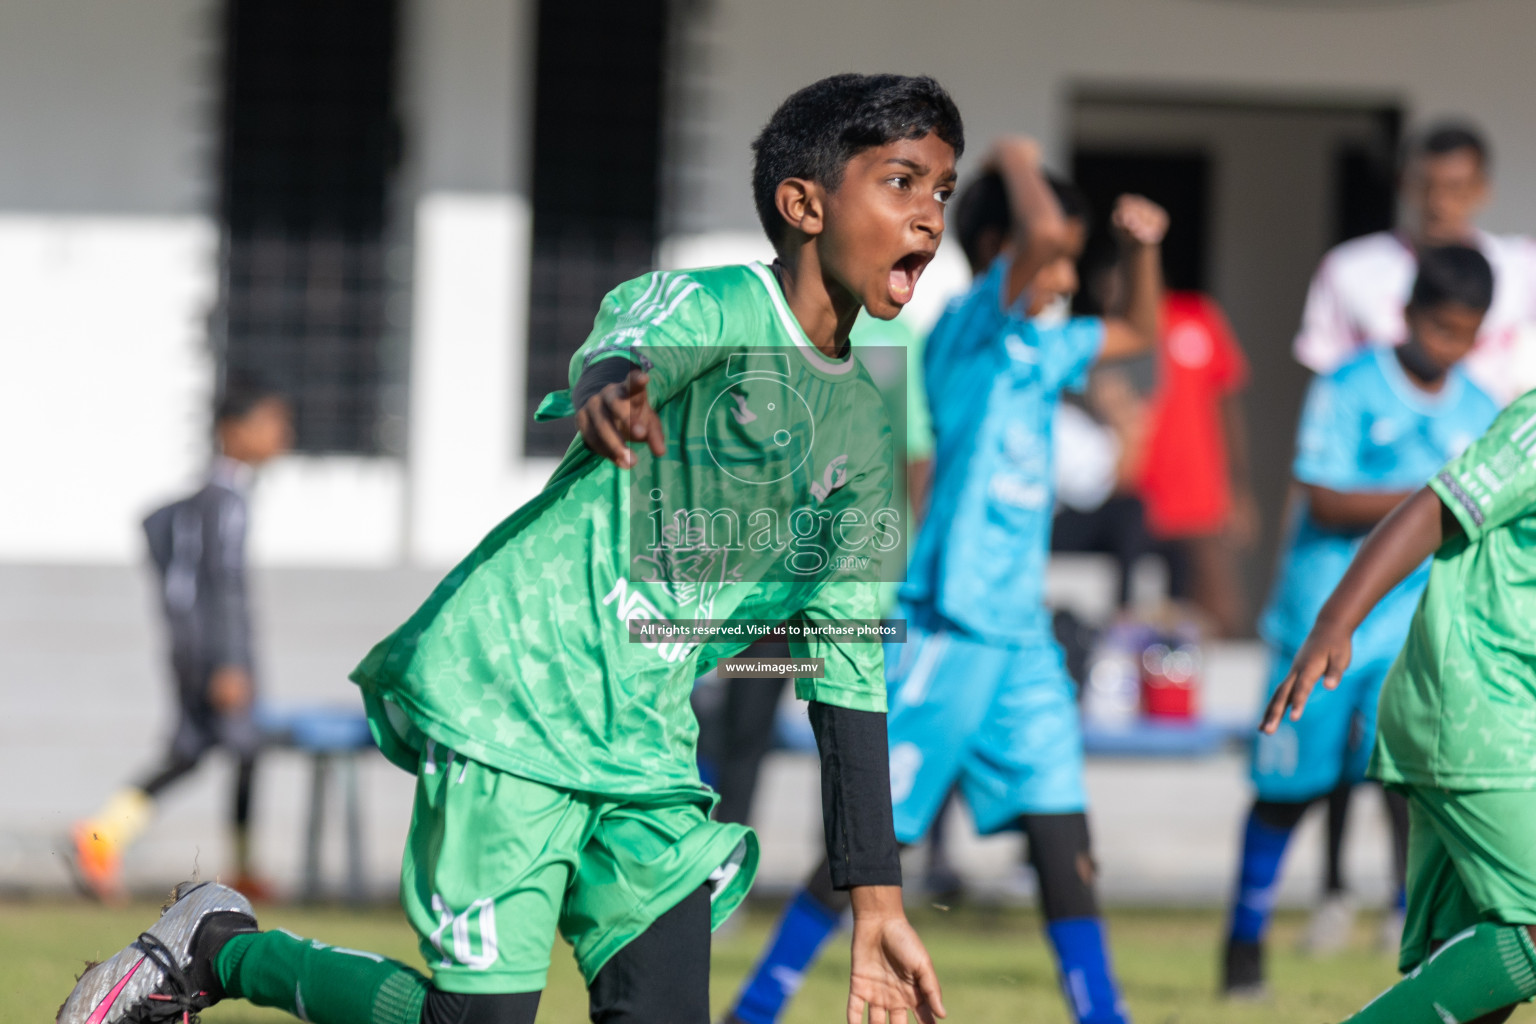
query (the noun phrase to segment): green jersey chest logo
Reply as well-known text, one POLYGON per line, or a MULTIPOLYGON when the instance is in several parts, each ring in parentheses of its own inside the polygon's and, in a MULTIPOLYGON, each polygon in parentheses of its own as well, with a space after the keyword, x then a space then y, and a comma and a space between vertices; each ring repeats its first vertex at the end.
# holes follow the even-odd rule
POLYGON ((848 477, 846 466, 848 458, 847 454, 840 454, 829 461, 824 470, 821 480, 817 482, 813 481, 810 485, 811 492, 818 502, 824 502, 832 492, 846 484, 848 477))

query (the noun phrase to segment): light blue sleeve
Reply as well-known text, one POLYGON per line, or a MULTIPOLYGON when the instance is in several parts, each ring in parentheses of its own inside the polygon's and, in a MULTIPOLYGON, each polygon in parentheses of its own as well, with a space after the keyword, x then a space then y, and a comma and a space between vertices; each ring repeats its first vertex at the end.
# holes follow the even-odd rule
POLYGON ((1097 317, 1074 317, 1059 326, 1038 330, 1039 336, 1042 377, 1048 387, 1055 390, 1083 391, 1087 385, 1089 371, 1102 350, 1104 338, 1104 321, 1097 317))
POLYGON ((995 336, 1004 319, 998 298, 1007 263, 1000 257, 986 273, 975 279, 969 291, 951 301, 922 344, 922 377, 930 413, 946 404, 952 392, 962 392, 974 386, 977 370, 975 364, 995 336))
POLYGON ((1341 491, 1364 489, 1368 483, 1362 479, 1360 468, 1363 416, 1355 389, 1341 382, 1337 376, 1315 378, 1309 388, 1299 422, 1292 475, 1299 482, 1341 491))

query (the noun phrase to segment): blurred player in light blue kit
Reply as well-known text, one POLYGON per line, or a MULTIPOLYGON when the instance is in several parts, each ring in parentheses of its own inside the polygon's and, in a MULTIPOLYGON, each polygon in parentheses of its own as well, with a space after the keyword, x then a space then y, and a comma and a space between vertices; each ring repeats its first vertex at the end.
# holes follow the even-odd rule
MULTIPOLYGON (((1492 296, 1493 280, 1488 261, 1474 248, 1450 246, 1420 250, 1417 276, 1406 311, 1410 336, 1398 347, 1372 347, 1311 386, 1301 417, 1293 474, 1301 499, 1292 518, 1289 546, 1260 628, 1273 653, 1271 691, 1281 682, 1323 604, 1372 527, 1489 427, 1499 408, 1457 365, 1471 349, 1492 296)), ((1285 722, 1256 743, 1251 768, 1257 796, 1245 824, 1242 861, 1223 965, 1223 992, 1243 998, 1264 991, 1263 942, 1287 839, 1307 809, 1342 782, 1363 780, 1375 737, 1378 694, 1388 670, 1397 657, 1430 571, 1428 560, 1387 595, 1354 634, 1354 660, 1337 689, 1316 692, 1307 718, 1285 722)), ((1391 794, 1398 907, 1402 906, 1407 813, 1401 797, 1391 794)))
MULTIPOLYGON (((978 276, 970 291, 951 305, 926 342, 923 369, 935 437, 934 475, 928 509, 901 597, 901 616, 909 622, 907 644, 886 646, 891 777, 896 835, 905 844, 923 838, 950 789, 958 786, 981 832, 1024 831, 1039 880, 1044 916, 1074 1021, 1115 1024, 1127 1019, 1112 972, 1094 890, 1082 771, 1082 742, 1075 696, 1042 599, 1054 501, 1051 449, 1051 417, 1063 389, 1081 389, 1094 361, 1146 352, 1156 337, 1161 299, 1160 244, 1168 223, 1165 211, 1143 198, 1122 196, 1114 212, 1128 278, 1128 319, 1069 318, 1065 309, 1078 284, 1075 263, 1085 241, 1086 218, 1071 189, 1062 187, 1063 204, 1040 169, 1038 149, 1031 140, 1009 139, 996 145, 987 171, 960 201, 960 232, 978 276), (1002 213, 967 225, 968 214, 990 207, 1002 213)), ((751 1024, 773 1022, 847 905, 823 865, 788 907, 764 959, 749 979, 729 1018, 751 1024)))

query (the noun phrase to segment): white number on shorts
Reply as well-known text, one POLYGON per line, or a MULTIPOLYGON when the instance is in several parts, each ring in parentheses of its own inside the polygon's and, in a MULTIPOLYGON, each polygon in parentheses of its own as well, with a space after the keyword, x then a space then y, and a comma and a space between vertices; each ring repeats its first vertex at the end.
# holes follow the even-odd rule
POLYGON ((455 962, 472 970, 485 970, 495 963, 498 953, 493 899, 485 898, 477 900, 461 913, 455 914, 440 895, 433 894, 432 906, 439 918, 438 927, 429 935, 429 940, 443 958, 437 967, 450 967, 455 962), (477 954, 474 950, 470 930, 471 915, 478 917, 476 922, 481 948, 477 954), (451 957, 443 944, 444 935, 451 929, 453 949, 451 957))

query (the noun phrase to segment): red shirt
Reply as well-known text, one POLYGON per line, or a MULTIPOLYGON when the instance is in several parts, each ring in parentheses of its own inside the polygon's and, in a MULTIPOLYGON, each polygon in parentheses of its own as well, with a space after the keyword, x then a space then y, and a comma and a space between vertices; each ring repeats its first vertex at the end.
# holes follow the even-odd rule
POLYGON ((1214 534, 1225 527, 1232 499, 1222 408, 1223 398, 1245 387, 1249 368, 1224 313, 1212 299, 1198 292, 1169 292, 1164 299, 1164 332, 1158 347, 1158 384, 1152 400, 1147 435, 1138 484, 1149 527, 1156 536, 1171 538, 1214 534))

